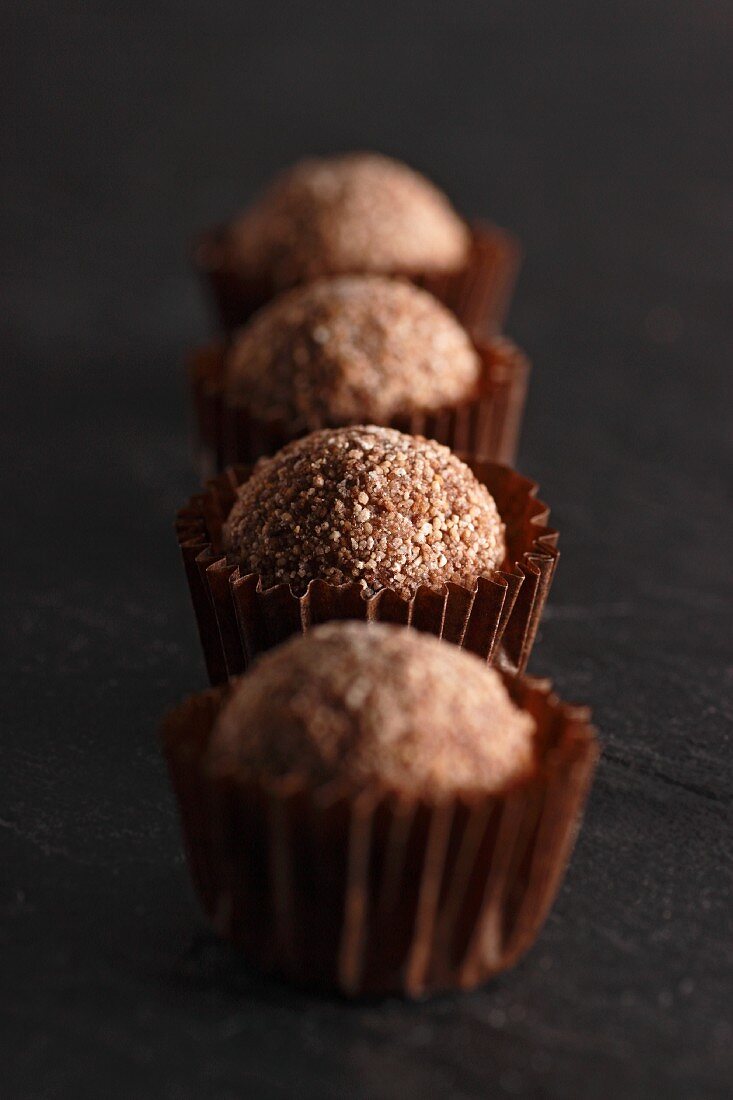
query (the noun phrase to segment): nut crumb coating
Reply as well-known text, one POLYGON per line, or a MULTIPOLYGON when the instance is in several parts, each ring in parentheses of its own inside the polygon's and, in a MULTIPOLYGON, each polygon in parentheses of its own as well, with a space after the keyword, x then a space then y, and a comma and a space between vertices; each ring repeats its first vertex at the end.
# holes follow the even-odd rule
POLYGON ((466 332, 451 313, 432 296, 409 283, 380 276, 343 276, 314 282, 284 294, 262 309, 237 335, 227 357, 226 379, 229 396, 244 403, 259 419, 283 421, 293 432, 354 423, 383 423, 398 414, 437 409, 465 401, 475 392, 480 374, 480 360, 466 332))
POLYGON ((296 595, 302 595, 312 579, 319 578, 335 585, 356 581, 368 597, 388 587, 404 598, 411 598, 422 584, 436 590, 450 581, 472 589, 479 577, 489 575, 504 562, 505 552, 504 526, 491 493, 446 446, 374 425, 317 431, 286 446, 273 457, 261 460, 241 487, 223 530, 225 550, 243 573, 259 573, 264 588, 287 582, 296 595))
POLYGON ((216 773, 233 775, 242 780, 266 781, 293 774, 312 786, 343 779, 356 789, 374 784, 406 794, 439 798, 461 791, 497 792, 526 775, 533 766, 535 724, 531 716, 514 705, 498 673, 473 655, 424 634, 391 625, 351 623, 323 624, 262 657, 236 684, 219 717, 210 743, 208 764, 216 773))
POLYGON ((278 176, 255 204, 232 224, 230 235, 231 258, 241 272, 251 277, 268 277, 276 287, 284 288, 325 275, 364 272, 428 273, 457 270, 466 261, 471 234, 444 194, 423 176, 402 163, 378 154, 361 152, 322 158, 306 158, 278 176))

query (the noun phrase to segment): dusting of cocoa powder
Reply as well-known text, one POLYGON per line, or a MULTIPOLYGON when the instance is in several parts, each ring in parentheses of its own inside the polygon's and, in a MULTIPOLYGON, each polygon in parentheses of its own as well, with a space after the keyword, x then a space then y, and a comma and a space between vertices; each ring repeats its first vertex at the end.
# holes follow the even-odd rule
POLYGON ((333 584, 357 581, 367 597, 386 587, 409 599, 421 584, 437 589, 449 581, 468 587, 500 566, 505 556, 504 526, 492 496, 468 467, 445 446, 387 428, 359 426, 315 432, 286 446, 272 458, 260 460, 249 479, 242 484, 224 528, 224 545, 231 560, 238 562, 242 573, 258 573, 265 588, 286 581, 297 595, 304 593, 310 580, 318 577, 333 584))
POLYGON ((470 653, 419 632, 389 625, 350 622, 323 624, 266 654, 236 684, 217 721, 209 749, 209 765, 216 773, 233 775, 244 781, 267 781, 291 774, 314 786, 339 778, 357 789, 374 784, 404 793, 440 798, 461 791, 496 792, 526 775, 533 765, 533 717, 514 706, 498 673, 470 653))
POLYGON ((230 226, 227 249, 231 264, 248 277, 269 279, 276 287, 286 287, 325 275, 360 272, 407 273, 450 272, 463 266, 471 243, 469 232, 442 192, 421 175, 398 161, 375 153, 352 153, 333 157, 304 159, 276 178, 259 200, 230 226))
POLYGON ((404 281, 378 276, 343 276, 314 282, 281 295, 263 309, 237 334, 227 356, 226 383, 231 398, 242 401, 259 419, 278 419, 294 432, 351 423, 383 423, 398 414, 437 409, 464 401, 474 394, 480 376, 480 361, 471 341, 452 313, 426 292, 404 281))

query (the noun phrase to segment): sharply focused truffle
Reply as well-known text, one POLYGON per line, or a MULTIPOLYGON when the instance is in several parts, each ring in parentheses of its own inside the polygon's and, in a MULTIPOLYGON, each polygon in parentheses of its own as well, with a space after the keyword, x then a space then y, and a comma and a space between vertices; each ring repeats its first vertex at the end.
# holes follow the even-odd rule
POLYGON ((251 671, 237 681, 219 717, 208 749, 210 766, 217 772, 234 775, 245 781, 266 781, 292 774, 311 786, 339 778, 355 788, 377 785, 408 794, 441 797, 463 790, 495 792, 529 773, 533 759, 534 719, 514 705, 498 673, 470 654, 424 634, 389 625, 351 623, 325 624, 264 656, 251 671))
POLYGON ((229 396, 247 405, 251 413, 263 420, 282 420, 292 432, 362 422, 382 423, 395 415, 456 405, 474 394, 480 374, 480 360, 469 337, 452 314, 431 295, 406 282, 378 276, 340 276, 296 288, 268 304, 238 334, 227 356, 226 383, 229 396))
POLYGON ((264 588, 286 581, 297 595, 304 593, 310 580, 318 577, 335 585, 357 580, 367 596, 389 587, 407 599, 422 585, 437 588, 450 581, 468 587, 501 565, 505 555, 504 526, 490 492, 449 449, 434 442, 386 428, 359 426, 315 432, 287 446, 271 458, 260 460, 250 478, 242 484, 224 529, 224 544, 230 559, 238 563, 242 572, 259 574, 264 588))
POLYGON ((267 279, 275 286, 286 287, 324 275, 365 272, 404 273, 449 272, 461 267, 468 256, 470 233, 443 193, 422 176, 401 163, 374 153, 353 153, 344 155, 303 160, 277 177, 256 203, 230 226, 228 249, 230 262, 246 277, 267 279))

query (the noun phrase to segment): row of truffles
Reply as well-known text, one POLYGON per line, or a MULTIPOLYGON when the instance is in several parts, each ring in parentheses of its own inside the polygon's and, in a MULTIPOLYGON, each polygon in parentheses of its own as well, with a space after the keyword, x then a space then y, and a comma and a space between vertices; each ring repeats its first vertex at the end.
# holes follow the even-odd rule
POLYGON ((230 225, 226 251, 231 266, 251 279, 264 279, 281 289, 325 275, 363 273, 447 272, 461 267, 469 248, 469 231, 443 194, 423 176, 397 161, 374 153, 355 153, 332 157, 305 159, 277 177, 254 205, 230 225))
POLYGON ((479 577, 490 575, 505 559, 505 528, 493 498, 468 467, 447 448, 427 440, 373 425, 318 431, 285 447, 274 457, 260 461, 251 476, 241 486, 224 528, 224 544, 231 561, 239 565, 241 574, 258 573, 265 589, 284 582, 299 596, 316 577, 335 585, 356 581, 368 597, 387 587, 408 600, 422 584, 435 589, 450 582, 472 589, 479 577))
MULTIPOLYGON (((341 593, 368 616, 380 605, 395 613, 396 600, 369 601, 383 591, 411 601, 421 587, 449 590, 467 616, 491 576, 508 560, 506 524, 488 488, 448 446, 389 427, 406 416, 479 404, 484 363, 477 344, 450 309, 417 285, 421 277, 467 270, 473 234, 439 190, 406 166, 374 154, 304 160, 281 176, 220 238, 225 268, 263 287, 259 311, 229 341, 222 360, 226 398, 250 418, 282 425, 291 441, 248 471, 216 536, 217 581, 202 598, 199 565, 216 557, 194 545, 197 614, 206 605, 202 639, 251 626, 249 601, 270 600, 266 638, 283 638, 282 626, 303 631, 258 658, 244 675, 186 704, 166 725, 164 740, 198 890, 217 931, 239 943, 257 964, 350 992, 421 992, 429 988, 474 984, 509 964, 534 936, 555 890, 594 751, 588 734, 581 763, 579 724, 572 720, 572 754, 563 758, 557 700, 530 706, 515 683, 466 650, 415 629, 375 622, 333 621, 316 627, 294 598, 306 595, 313 580, 359 588, 341 593), (224 632, 211 630, 211 611, 236 591, 244 594, 224 632)), ((493 640, 502 606, 495 599, 476 628, 493 640)), ((427 630, 425 608, 410 621, 427 630)), ((330 593, 321 616, 334 618, 330 593)), ((229 471, 224 501, 239 474, 229 471)))
POLYGON ((226 389, 232 400, 247 405, 251 413, 262 420, 280 420, 291 433, 352 423, 385 423, 397 415, 458 405, 475 395, 481 371, 480 359, 470 338, 454 316, 431 295, 409 283, 380 276, 347 276, 320 280, 292 290, 265 306, 233 339, 226 358, 226 389))

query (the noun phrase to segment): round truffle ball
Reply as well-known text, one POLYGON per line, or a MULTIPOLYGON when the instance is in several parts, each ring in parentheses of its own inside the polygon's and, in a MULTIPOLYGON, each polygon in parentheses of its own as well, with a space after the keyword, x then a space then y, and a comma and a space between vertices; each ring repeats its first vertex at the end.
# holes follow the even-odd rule
POLYGON ((233 775, 244 781, 266 781, 292 775, 313 786, 339 779, 358 789, 374 785, 407 794, 440 798, 462 791, 497 792, 527 775, 533 764, 535 723, 531 716, 514 705, 498 673, 472 654, 423 634, 390 625, 339 622, 322 625, 266 654, 237 682, 218 718, 209 748, 209 765, 216 773, 233 775))
POLYGON ((283 420, 294 432, 357 422, 383 423, 395 415, 456 405, 474 392, 480 375, 480 360, 468 336, 455 317, 432 296, 409 283, 380 276, 342 276, 298 287, 266 305, 238 335, 228 355, 226 381, 230 396, 243 402, 258 418, 283 420))
POLYGON ((310 580, 319 578, 336 585, 356 580, 368 597, 386 587, 409 599, 422 584, 435 589, 450 581, 471 588, 478 578, 500 566, 505 556, 504 526, 491 493, 446 446, 375 425, 317 431, 284 447, 274 457, 261 460, 241 487, 223 530, 225 550, 244 573, 258 573, 265 588, 287 581, 296 595, 304 593, 310 580))
POLYGON ((453 271, 463 266, 469 249, 470 233, 443 193, 422 176, 401 163, 375 153, 353 153, 344 155, 303 160, 277 177, 256 203, 230 226, 230 255, 238 270, 251 278, 266 278, 281 288, 324 275, 365 272, 415 274, 453 271))

